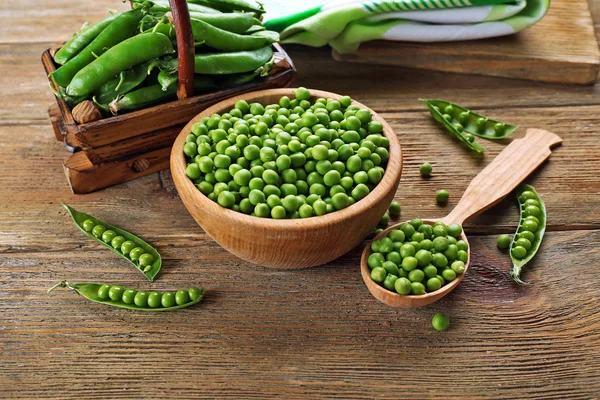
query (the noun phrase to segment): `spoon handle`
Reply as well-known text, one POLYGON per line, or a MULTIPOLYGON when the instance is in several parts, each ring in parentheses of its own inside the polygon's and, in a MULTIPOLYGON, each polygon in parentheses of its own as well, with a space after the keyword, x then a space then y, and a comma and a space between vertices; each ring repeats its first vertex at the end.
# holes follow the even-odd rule
POLYGON ((562 143, 562 139, 554 133, 538 129, 528 129, 525 137, 513 141, 485 168, 472 180, 459 202, 452 212, 441 220, 446 223, 455 223, 462 224, 496 204, 506 196, 551 155, 551 148, 562 143))

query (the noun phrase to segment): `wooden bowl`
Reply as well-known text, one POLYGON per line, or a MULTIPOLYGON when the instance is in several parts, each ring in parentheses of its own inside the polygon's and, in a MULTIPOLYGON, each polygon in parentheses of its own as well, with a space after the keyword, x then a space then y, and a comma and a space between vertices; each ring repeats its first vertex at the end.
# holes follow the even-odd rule
MULTIPOLYGON (((304 219, 276 220, 251 216, 222 207, 209 199, 198 190, 186 175, 186 162, 183 151, 186 137, 191 132, 191 126, 205 116, 209 116, 214 113, 223 113, 233 108, 237 101, 245 99, 248 103, 257 102, 265 104, 277 103, 282 96, 286 95, 292 98, 294 89, 286 88, 252 92, 227 99, 201 112, 184 127, 173 145, 170 162, 173 179, 178 192, 187 209, 201 227, 216 241, 228 251, 245 260, 262 266, 281 269, 296 269, 312 267, 331 261, 346 253, 360 243, 373 230, 393 199, 400 180, 402 165, 402 158, 400 142, 391 127, 379 116, 371 110, 373 117, 384 125, 383 133, 389 140, 389 159, 383 179, 369 195, 345 209, 321 216, 304 219)), ((339 99, 341 95, 317 90, 311 90, 312 100, 319 97, 339 99)), ((362 108, 367 107, 355 101, 352 103, 362 108)))
MULTIPOLYGON (((401 295, 386 289, 372 280, 370 274, 371 270, 367 264, 368 258, 372 253, 370 242, 364 250, 361 259, 361 274, 365 284, 373 296, 382 302, 390 306, 398 308, 416 308, 428 305, 440 299, 456 288, 463 279, 467 272, 470 264, 471 259, 470 244, 467 251, 468 255, 468 259, 465 265, 465 271, 450 283, 440 288, 439 290, 421 295, 401 295)), ((403 223, 398 223, 379 233, 373 240, 377 240, 386 236, 391 230, 395 229, 403 223)), ((468 244, 467 236, 462 231, 460 239, 464 240, 468 244)), ((437 220, 422 220, 432 226, 437 220)), ((448 224, 452 222, 442 221, 448 224)))

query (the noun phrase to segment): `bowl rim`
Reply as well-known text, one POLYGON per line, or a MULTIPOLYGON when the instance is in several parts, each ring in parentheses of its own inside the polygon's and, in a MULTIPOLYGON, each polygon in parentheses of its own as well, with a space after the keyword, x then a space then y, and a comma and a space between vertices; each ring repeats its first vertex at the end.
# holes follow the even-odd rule
MULTIPOLYGON (((426 293, 421 295, 402 295, 391 291, 381 286, 372 280, 370 276, 371 270, 368 265, 368 258, 373 252, 371 249, 371 243, 384 237, 391 231, 406 223, 410 223, 410 220, 399 222, 390 226, 372 238, 364 249, 361 256, 360 262, 361 274, 365 285, 374 297, 386 304, 395 307, 402 307, 405 305, 409 307, 418 307, 427 305, 442 298, 456 288, 463 280, 471 264, 471 248, 464 230, 461 233, 459 240, 465 241, 468 245, 467 251, 468 257, 464 272, 450 283, 433 292, 426 293), (379 297, 387 297, 394 301, 384 301, 379 297), (414 303, 423 303, 417 305, 414 303)), ((433 225, 436 222, 441 221, 445 218, 437 219, 422 219, 423 222, 433 225)))
MULTIPOLYGON (((368 195, 347 208, 317 217, 293 219, 282 219, 262 218, 249 215, 223 207, 211 200, 196 188, 185 172, 186 162, 183 150, 185 139, 191 131, 191 126, 205 116, 209 116, 214 113, 221 113, 225 110, 233 108, 236 102, 240 100, 252 101, 262 97, 279 96, 294 96, 294 88, 278 88, 249 92, 223 100, 202 111, 186 124, 178 135, 172 147, 170 161, 171 172, 177 191, 181 195, 182 188, 193 195, 192 201, 212 213, 218 213, 226 219, 246 224, 259 224, 264 228, 304 229, 309 225, 336 225, 342 220, 350 218, 358 214, 363 210, 369 208, 384 199, 391 186, 400 179, 402 168, 402 153, 400 140, 391 126, 377 113, 372 109, 353 99, 352 104, 370 110, 374 119, 382 123, 383 127, 383 135, 389 139, 389 159, 382 179, 368 195), (398 165, 395 169, 389 167, 398 165)), ((314 89, 309 89, 312 99, 323 97, 339 100, 343 96, 335 93, 314 89)))

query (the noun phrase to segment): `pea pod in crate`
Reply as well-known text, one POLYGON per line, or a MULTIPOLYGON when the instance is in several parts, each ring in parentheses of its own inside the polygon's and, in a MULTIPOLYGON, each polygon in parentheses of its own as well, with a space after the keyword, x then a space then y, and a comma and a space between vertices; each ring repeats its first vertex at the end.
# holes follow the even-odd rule
POLYGON ((160 254, 150 245, 141 239, 131 233, 109 224, 87 214, 76 210, 64 203, 61 205, 67 210, 75 224, 85 235, 101 244, 105 247, 128 261, 144 274, 149 281, 153 281, 161 268, 162 260, 160 254))
POLYGON ((193 33, 195 40, 204 42, 204 44, 217 50, 235 52, 235 51, 256 50, 271 44, 278 40, 278 33, 274 32, 274 34, 261 36, 251 35, 242 35, 226 31, 215 27, 206 22, 192 19, 191 22, 193 33))
MULTIPOLYGON (((74 77, 83 68, 93 62, 106 51, 116 45, 131 37, 135 34, 139 23, 145 14, 144 9, 138 8, 123 13, 119 15, 95 37, 91 43, 90 43, 74 57, 69 60, 63 65, 48 76, 58 85, 64 87, 68 87, 74 77)), ((67 92, 70 96, 80 96, 80 93, 71 93, 67 92)), ((110 75, 111 77, 120 71, 110 75)))
POLYGON ((106 105, 113 101, 121 95, 129 92, 144 82, 147 76, 148 63, 143 63, 135 66, 130 69, 121 72, 116 76, 102 85, 97 91, 94 97, 94 100, 97 104, 106 105))
POLYGON ((520 222, 510 246, 510 254, 513 265, 509 272, 513 280, 520 284, 524 284, 520 277, 523 268, 536 254, 541 244, 545 232, 547 215, 545 205, 541 198, 532 186, 523 184, 516 189, 516 193, 519 204, 520 212, 520 222))
POLYGON ((485 139, 496 140, 505 138, 512 134, 517 128, 517 126, 506 124, 502 122, 490 119, 484 116, 475 113, 463 107, 444 100, 421 100, 431 108, 435 109, 437 115, 441 115, 442 119, 450 123, 455 129, 460 130, 485 139))
POLYGON ((107 305, 133 310, 148 312, 154 312, 171 311, 191 306, 200 302, 203 298, 204 292, 203 288, 192 287, 186 290, 161 292, 155 291, 139 291, 135 289, 125 288, 121 286, 96 283, 71 283, 67 281, 62 281, 57 284, 48 290, 49 293, 58 287, 65 287, 73 290, 80 295, 91 301, 107 305))
POLYGON ((431 100, 425 100, 421 99, 421 101, 427 105, 433 118, 445 127, 448 131, 452 133, 470 149, 479 153, 485 152, 485 148, 474 141, 474 136, 469 133, 465 133, 463 127, 452 123, 452 118, 447 114, 443 114, 442 109, 434 105, 431 100))
POLYGON ((250 2, 243 0, 188 0, 188 2, 193 4, 202 5, 224 12, 247 11, 254 12, 258 14, 264 13, 265 11, 261 4, 256 2, 250 2))
POLYGON ((121 13, 115 13, 103 19, 92 25, 84 27, 59 49, 54 56, 54 61, 58 64, 62 65, 78 54, 83 49, 101 33, 112 21, 118 17, 121 13))

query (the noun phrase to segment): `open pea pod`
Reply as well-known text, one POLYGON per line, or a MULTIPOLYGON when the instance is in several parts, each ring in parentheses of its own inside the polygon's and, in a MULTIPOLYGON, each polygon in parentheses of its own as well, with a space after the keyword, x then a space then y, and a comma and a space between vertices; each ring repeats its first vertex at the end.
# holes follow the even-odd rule
POLYGON ((96 283, 71 283, 65 280, 60 282, 48 290, 49 293, 58 287, 65 287, 73 290, 80 295, 91 301, 111 306, 139 311, 150 312, 154 312, 171 311, 191 306, 202 301, 204 293, 204 288, 200 288, 192 287, 186 290, 181 290, 174 292, 139 291, 135 289, 127 289, 121 286, 96 283))
POLYGON ((431 103, 431 100, 425 100, 421 99, 421 101, 427 105, 433 118, 445 127, 448 131, 452 133, 462 142, 468 147, 472 150, 480 153, 485 152, 485 148, 480 145, 473 140, 475 138, 471 135, 465 134, 464 131, 455 125, 449 120, 445 118, 442 113, 442 110, 438 107, 431 103))
POLYGON ((463 107, 444 100, 423 100, 427 104, 433 106, 437 112, 441 114, 452 126, 462 126, 464 131, 485 139, 496 140, 505 138, 512 134, 517 128, 517 126, 506 124, 502 122, 494 120, 473 112, 463 107))
POLYGON ((74 209, 65 203, 61 203, 64 208, 68 211, 76 226, 86 235, 97 242, 128 261, 144 274, 149 281, 153 281, 161 268, 162 260, 160 254, 150 245, 138 237, 126 231, 102 221, 92 216, 74 209))
POLYGON ((541 198, 532 186, 523 184, 516 188, 516 195, 519 203, 520 213, 520 222, 510 246, 510 254, 513 265, 509 272, 510 275, 514 281, 520 284, 524 284, 520 277, 523 268, 536 254, 541 244, 546 228, 546 219, 547 215, 545 205, 541 198))

